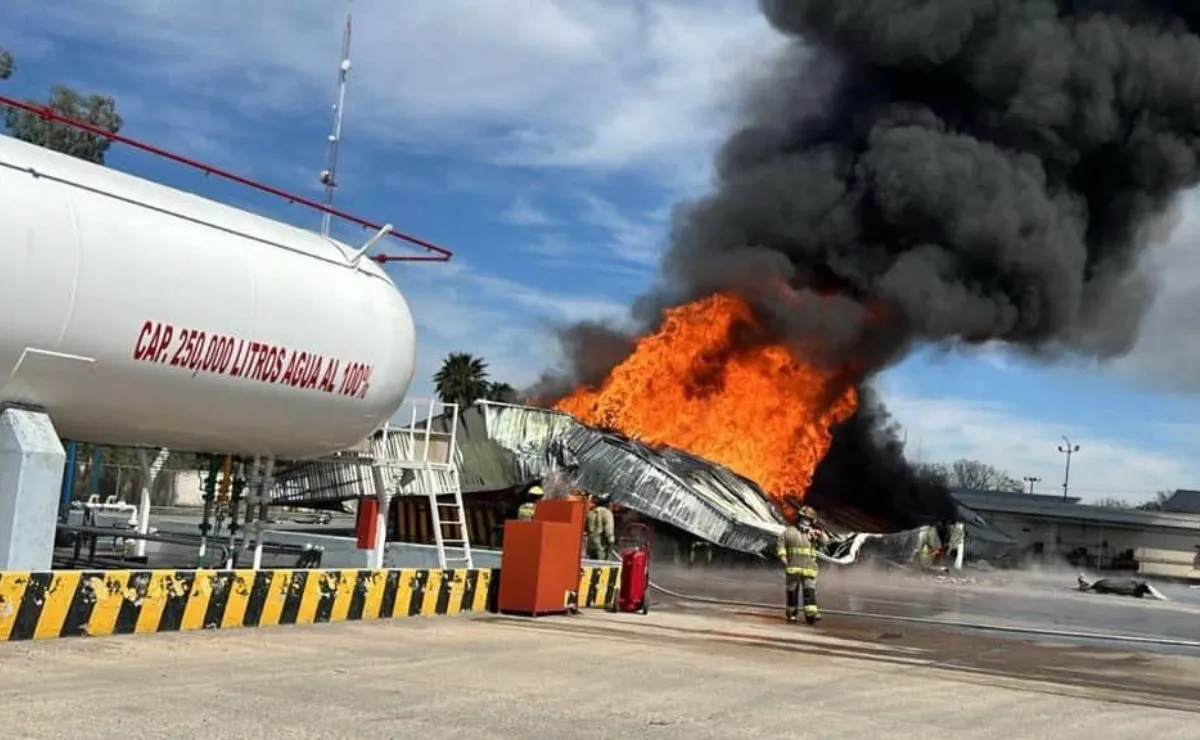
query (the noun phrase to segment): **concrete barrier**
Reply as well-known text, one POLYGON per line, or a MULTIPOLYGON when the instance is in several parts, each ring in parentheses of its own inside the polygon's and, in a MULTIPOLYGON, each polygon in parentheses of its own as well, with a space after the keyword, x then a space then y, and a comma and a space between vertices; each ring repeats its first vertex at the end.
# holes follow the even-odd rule
POLYGON ((620 566, 583 566, 578 593, 578 604, 580 608, 603 608, 612 603, 619 583, 620 566))
POLYGON ((1158 549, 1152 548, 1136 548, 1134 557, 1138 564, 1138 574, 1147 576, 1171 578, 1192 581, 1200 581, 1200 557, 1195 550, 1187 551, 1158 549))
MULTIPOLYGON (((494 610, 499 570, 392 569, 386 570, 324 569, 304 570, 274 569, 266 570, 176 570, 0 572, 0 641, 270 626, 456 614, 494 610)), ((603 607, 611 602, 618 579, 619 566, 584 567, 579 586, 579 606, 587 608, 603 607)))

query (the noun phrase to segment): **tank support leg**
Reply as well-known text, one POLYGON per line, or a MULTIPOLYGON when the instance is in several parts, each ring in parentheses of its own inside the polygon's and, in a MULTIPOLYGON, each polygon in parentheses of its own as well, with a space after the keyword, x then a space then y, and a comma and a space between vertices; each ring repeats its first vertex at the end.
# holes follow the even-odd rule
POLYGON ((252 564, 253 570, 259 570, 261 566, 267 513, 269 500, 269 492, 273 482, 274 457, 267 457, 262 469, 262 475, 256 483, 248 511, 255 511, 253 530, 255 545, 252 564))
POLYGON ((384 568, 387 534, 387 521, 391 497, 388 490, 382 469, 377 465, 372 467, 372 479, 378 501, 376 516, 374 548, 370 556, 368 567, 376 569, 384 568))
MULTIPOLYGON (((138 508, 138 517, 137 532, 144 535, 149 533, 151 497, 158 474, 164 466, 170 453, 167 448, 161 448, 151 462, 148 452, 145 448, 137 448, 137 454, 140 476, 140 498, 138 508)), ((147 540, 139 539, 136 544, 136 557, 141 558, 146 557, 147 540)))
POLYGON ((0 409, 0 496, 0 571, 33 571, 50 570, 52 563, 59 503, 66 453, 50 418, 44 411, 13 406, 0 409))

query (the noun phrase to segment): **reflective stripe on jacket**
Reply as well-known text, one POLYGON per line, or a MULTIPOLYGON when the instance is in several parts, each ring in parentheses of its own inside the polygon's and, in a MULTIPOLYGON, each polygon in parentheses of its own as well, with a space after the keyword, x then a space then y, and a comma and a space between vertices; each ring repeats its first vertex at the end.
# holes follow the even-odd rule
POLYGON ((785 563, 785 574, 816 578, 818 574, 818 563, 811 536, 790 525, 777 540, 777 557, 785 563))
POLYGON ((535 503, 529 502, 521 505, 518 510, 518 520, 531 520, 534 518, 535 510, 535 503))

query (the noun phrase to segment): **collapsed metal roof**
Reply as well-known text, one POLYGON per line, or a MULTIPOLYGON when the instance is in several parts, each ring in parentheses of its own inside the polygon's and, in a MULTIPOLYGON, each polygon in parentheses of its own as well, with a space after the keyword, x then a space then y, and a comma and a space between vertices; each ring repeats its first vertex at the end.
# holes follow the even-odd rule
MULTIPOLYGON (((622 436, 583 425, 565 413, 541 408, 481 401, 460 412, 454 436, 460 484, 464 494, 523 488, 555 474, 567 473, 573 484, 595 494, 610 496, 613 502, 723 547, 755 554, 772 545, 785 526, 781 516, 759 486, 723 467, 675 449, 655 449, 622 436)), ((347 451, 324 460, 307 462, 281 470, 275 477, 272 493, 273 504, 328 504, 370 494, 369 458, 364 449, 347 451)), ((386 435, 387 455, 399 459, 414 459, 412 446, 423 444, 421 433, 395 427, 386 435)), ((429 445, 447 444, 450 420, 443 415, 429 420, 429 428, 436 436, 429 445)), ((424 431, 427 420, 420 420, 414 427, 424 431)))
MULTIPOLYGON (((714 544, 741 552, 758 553, 772 545, 786 523, 768 495, 757 484, 724 467, 677 449, 649 446, 619 434, 584 425, 565 413, 537 407, 480 401, 460 413, 454 435, 460 484, 465 494, 524 488, 554 475, 567 473, 573 484, 714 544)), ((347 451, 330 460, 303 463, 276 475, 273 500, 276 504, 328 503, 370 494, 369 458, 364 453, 371 445, 364 445, 362 450, 347 451)), ((825 502, 818 511, 825 522, 845 532, 893 532, 896 528, 836 502, 825 502)), ((412 460, 422 434, 393 427, 386 441, 389 457, 412 460)), ((427 420, 434 435, 429 445, 448 445, 450 420, 444 415, 427 420)), ((961 517, 977 525, 980 516, 960 505, 961 517)), ((426 429, 424 418, 413 428, 426 429)), ((434 456, 446 459, 443 451, 434 456)))
POLYGON ((481 401, 471 410, 481 416, 489 440, 513 457, 523 478, 540 479, 558 471, 570 471, 573 482, 590 492, 611 497, 612 501, 723 547, 745 552, 759 552, 772 544, 784 528, 784 520, 757 485, 723 467, 678 450, 668 448, 656 449, 622 436, 583 425, 565 413, 539 408, 481 401))

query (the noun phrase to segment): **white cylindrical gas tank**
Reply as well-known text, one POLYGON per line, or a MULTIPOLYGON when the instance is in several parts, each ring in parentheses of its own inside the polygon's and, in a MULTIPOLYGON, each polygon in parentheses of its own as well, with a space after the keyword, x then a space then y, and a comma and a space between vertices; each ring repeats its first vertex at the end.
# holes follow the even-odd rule
POLYGON ((165 446, 178 450, 300 458, 331 453, 359 442, 396 411, 412 383, 415 361, 415 325, 405 298, 378 265, 365 259, 352 266, 353 249, 317 234, 0 135, 0 402, 22 402, 46 408, 63 438, 107 444, 165 446))

